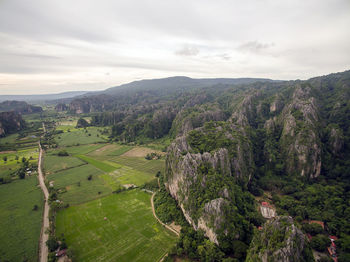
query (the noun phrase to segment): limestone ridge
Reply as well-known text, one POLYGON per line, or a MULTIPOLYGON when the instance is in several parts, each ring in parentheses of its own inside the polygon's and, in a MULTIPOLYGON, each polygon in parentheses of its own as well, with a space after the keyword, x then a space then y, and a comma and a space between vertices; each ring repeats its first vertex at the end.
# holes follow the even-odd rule
POLYGON ((280 117, 281 125, 283 126, 281 140, 282 149, 285 155, 286 163, 286 171, 291 174, 294 172, 303 176, 314 178, 320 176, 321 166, 321 155, 320 136, 318 132, 319 122, 320 122, 319 111, 316 98, 312 96, 310 87, 297 85, 293 94, 291 102, 284 108, 280 117))
MULTIPOLYGON (((270 172, 274 175, 282 175, 302 177, 312 181, 324 172, 322 163, 342 156, 345 147, 344 132, 348 132, 347 111, 349 98, 349 72, 345 72, 307 81, 294 81, 282 83, 259 83, 250 87, 239 88, 225 93, 216 101, 200 105, 195 105, 191 108, 183 107, 175 117, 172 130, 177 137, 167 150, 165 184, 170 193, 177 201, 187 220, 196 230, 202 229, 211 241, 221 245, 220 239, 230 236, 234 239, 240 239, 242 234, 239 230, 226 227, 232 222, 231 211, 237 216, 245 215, 236 211, 237 203, 232 204, 233 196, 238 189, 230 182, 249 187, 258 171, 260 176, 270 172), (214 190, 210 183, 219 183, 214 190)), ((295 228, 296 236, 300 232, 295 228)))
POLYGON ((292 217, 281 216, 283 217, 277 217, 271 220, 267 221, 260 232, 256 232, 249 248, 246 260, 248 262, 265 262, 269 261, 274 262, 281 261, 288 262, 313 261, 313 256, 303 233, 293 222, 292 217))
POLYGON ((235 188, 231 182, 238 180, 247 181, 252 176, 253 157, 249 145, 249 141, 244 139, 240 130, 235 130, 235 126, 231 123, 219 122, 213 125, 208 124, 201 128, 195 129, 187 135, 178 137, 169 147, 166 162, 166 186, 171 194, 178 202, 188 222, 196 229, 202 229, 210 240, 218 245, 220 232, 223 236, 232 235, 236 239, 243 237, 240 231, 231 229, 225 226, 233 223, 225 214, 229 209, 232 214, 239 216, 244 215, 237 212, 236 207, 231 205, 234 198, 235 188), (194 192, 204 191, 216 183, 218 186, 208 194, 204 193, 199 197, 203 199, 203 202, 193 197, 194 192), (197 148, 198 144, 203 145, 203 141, 199 140, 206 137, 211 139, 214 144, 209 143, 202 148, 197 148), (228 149, 222 146, 228 144, 228 149))

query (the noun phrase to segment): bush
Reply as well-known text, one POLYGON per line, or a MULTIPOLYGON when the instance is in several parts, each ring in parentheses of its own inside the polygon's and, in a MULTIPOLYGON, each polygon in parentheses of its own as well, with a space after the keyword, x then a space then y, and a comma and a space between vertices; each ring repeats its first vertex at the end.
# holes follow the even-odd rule
POLYGON ((62 150, 58 152, 58 156, 62 156, 61 157, 65 156, 69 156, 68 152, 64 150, 62 150))
POLYGON ((51 236, 50 236, 48 240, 47 239, 46 244, 50 252, 55 251, 59 246, 59 245, 55 237, 51 236))

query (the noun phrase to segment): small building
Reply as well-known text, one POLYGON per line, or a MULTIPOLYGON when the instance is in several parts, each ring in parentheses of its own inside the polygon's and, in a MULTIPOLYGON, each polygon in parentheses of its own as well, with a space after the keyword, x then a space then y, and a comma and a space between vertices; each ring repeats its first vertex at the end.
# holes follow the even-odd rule
POLYGON ((335 236, 329 236, 329 237, 332 242, 337 240, 339 239, 335 236))

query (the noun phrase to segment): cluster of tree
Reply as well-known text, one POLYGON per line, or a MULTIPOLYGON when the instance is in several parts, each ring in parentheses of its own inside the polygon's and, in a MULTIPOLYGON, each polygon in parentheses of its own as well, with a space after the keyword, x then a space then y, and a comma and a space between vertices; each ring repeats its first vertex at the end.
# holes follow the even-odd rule
POLYGON ((160 159, 162 156, 159 154, 155 152, 151 152, 153 153, 148 153, 145 157, 146 160, 160 159))

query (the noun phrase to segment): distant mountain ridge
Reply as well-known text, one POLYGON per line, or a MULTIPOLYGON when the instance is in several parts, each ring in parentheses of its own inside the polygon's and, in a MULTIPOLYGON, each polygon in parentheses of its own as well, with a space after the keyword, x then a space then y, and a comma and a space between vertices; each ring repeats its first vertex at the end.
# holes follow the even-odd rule
POLYGON ((270 83, 279 81, 263 78, 216 78, 196 79, 180 76, 136 81, 118 86, 109 88, 103 91, 93 92, 87 93, 83 95, 75 97, 72 101, 65 101, 66 102, 70 102, 69 110, 74 113, 82 113, 99 112, 109 110, 113 110, 122 104, 134 104, 142 100, 147 103, 156 103, 158 99, 176 97, 187 92, 194 92, 195 90, 213 87, 224 88, 227 86, 253 84, 251 83, 263 82, 270 83))
POLYGON ((86 91, 69 91, 71 92, 66 92, 55 94, 48 94, 28 95, 0 95, 0 102, 6 101, 9 100, 13 100, 31 102, 44 101, 62 99, 72 98, 73 97, 85 94, 88 92, 86 91))

